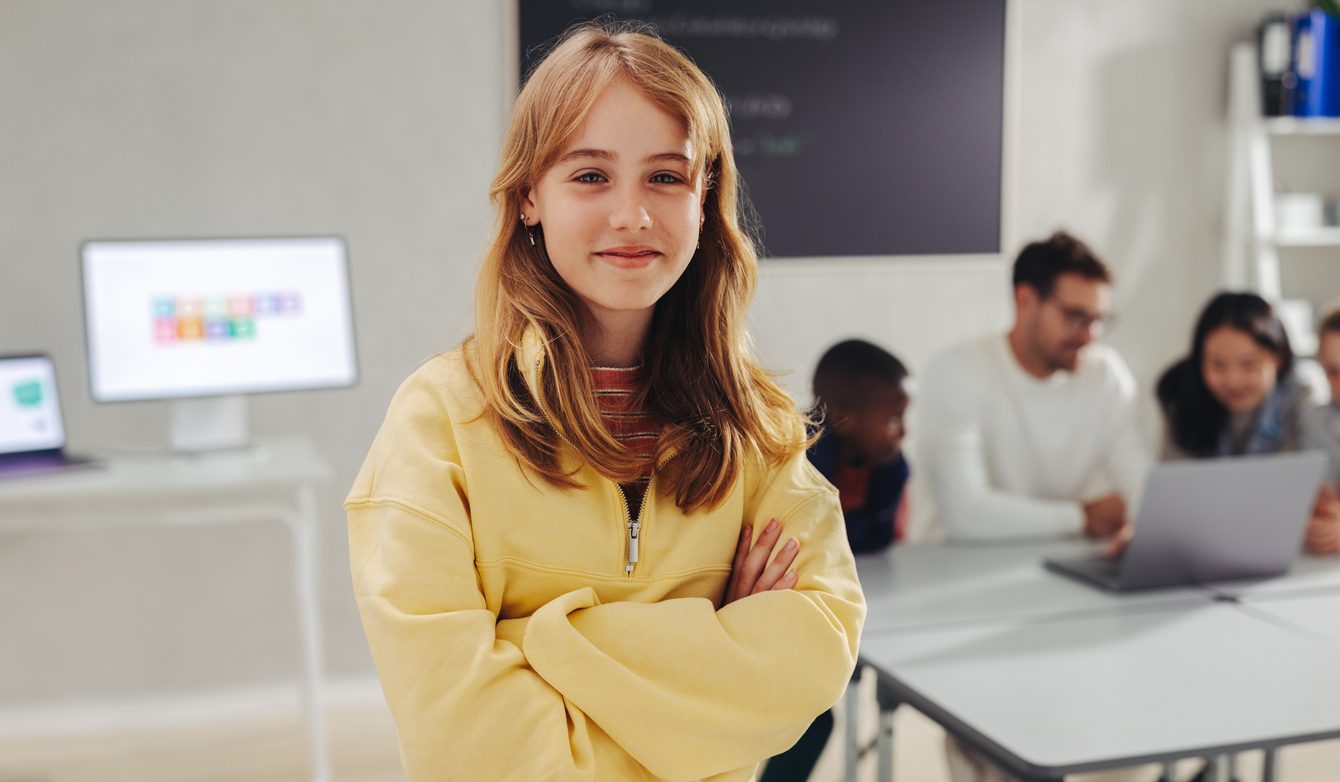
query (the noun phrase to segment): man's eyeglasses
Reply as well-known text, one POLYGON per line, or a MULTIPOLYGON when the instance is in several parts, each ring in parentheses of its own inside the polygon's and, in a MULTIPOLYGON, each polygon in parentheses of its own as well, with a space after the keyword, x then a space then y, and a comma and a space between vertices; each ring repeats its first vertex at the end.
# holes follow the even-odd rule
POLYGON ((1053 299, 1051 301, 1061 313, 1063 321, 1068 329, 1074 332, 1102 333, 1115 327, 1118 318, 1113 314, 1095 314, 1081 307, 1069 306, 1053 299))

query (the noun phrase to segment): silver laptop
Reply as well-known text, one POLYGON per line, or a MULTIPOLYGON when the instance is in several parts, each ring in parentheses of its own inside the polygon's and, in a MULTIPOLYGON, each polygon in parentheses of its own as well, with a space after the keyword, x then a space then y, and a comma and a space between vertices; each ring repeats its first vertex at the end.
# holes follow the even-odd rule
POLYGON ((66 439, 53 364, 49 356, 41 354, 0 356, 0 479, 95 466, 92 460, 68 455, 65 451, 66 439))
POLYGON ((1157 465, 1150 474, 1131 541, 1120 558, 1046 559, 1046 568, 1105 589, 1123 591, 1278 576, 1287 571, 1299 552, 1327 463, 1327 455, 1318 451, 1271 455, 1179 461, 1157 465))

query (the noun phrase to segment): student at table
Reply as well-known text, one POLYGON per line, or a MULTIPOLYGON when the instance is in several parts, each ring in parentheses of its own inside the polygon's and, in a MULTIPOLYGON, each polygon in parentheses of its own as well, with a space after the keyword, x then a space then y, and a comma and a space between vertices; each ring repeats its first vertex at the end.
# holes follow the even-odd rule
MULTIPOLYGON (((1267 300, 1251 292, 1222 292, 1213 297, 1203 309, 1195 325, 1189 355, 1167 368, 1155 389, 1166 423, 1161 455, 1164 459, 1229 457, 1287 452, 1304 448, 1303 416, 1313 405, 1313 393, 1294 372, 1294 357, 1284 326, 1267 300)), ((1323 488, 1317 498, 1304 546, 1313 553, 1332 553, 1331 536, 1340 508, 1331 490, 1323 488)))
MULTIPOLYGON (((821 421, 816 440, 807 453, 810 461, 838 490, 849 542, 854 553, 873 553, 886 549, 899 538, 904 492, 910 471, 901 447, 905 432, 904 419, 909 402, 908 372, 903 362, 882 348, 864 340, 850 339, 832 346, 821 357, 812 380, 814 419, 821 421)), ((831 710, 819 716, 793 748, 769 761, 759 782, 801 782, 808 779, 831 734, 835 719, 831 710)))
POLYGON ((852 339, 836 344, 825 352, 818 363, 812 382, 815 411, 822 422, 818 440, 808 450, 810 462, 838 488, 851 549, 858 554, 883 550, 899 539, 904 490, 911 472, 901 446, 906 432, 905 417, 910 399, 907 368, 899 359, 882 348, 864 340, 852 339))
POLYGON ((1105 539, 1124 527, 1147 474, 1149 459, 1135 425, 1136 383, 1116 351, 1095 342, 1110 319, 1112 275, 1104 262, 1083 242, 1061 231, 1046 240, 1029 243, 1019 254, 1013 266, 1014 324, 1008 333, 992 335, 952 347, 932 359, 922 377, 918 393, 924 465, 938 518, 951 540, 988 540, 1081 534, 1105 539))
MULTIPOLYGON (((1340 305, 1334 305, 1321 319, 1318 330, 1318 348, 1317 357, 1329 384, 1330 398, 1328 403, 1317 406, 1305 415, 1303 429, 1305 446, 1326 451, 1330 459, 1330 467, 1317 510, 1322 510, 1327 502, 1340 502, 1340 305)), ((1314 514, 1314 521, 1309 527, 1305 545, 1313 553, 1334 554, 1340 553, 1340 512, 1331 515, 1331 524, 1322 520, 1322 514, 1314 514)))
POLYGON ((474 333, 460 348, 427 361, 401 385, 346 501, 354 590, 370 647, 398 732, 402 759, 411 780, 751 780, 760 761, 787 748, 842 695, 854 667, 865 606, 843 527, 837 493, 807 462, 806 418, 746 350, 745 317, 757 274, 756 252, 740 219, 738 181, 723 101, 710 81, 685 55, 652 35, 591 25, 571 31, 536 67, 517 98, 491 191, 497 217, 478 276, 474 333))
POLYGON ((1305 414, 1303 427, 1305 444, 1310 447, 1325 450, 1330 458, 1328 481, 1333 488, 1340 488, 1340 303, 1324 314, 1319 324, 1317 358, 1329 383, 1330 397, 1329 402, 1318 406, 1305 414))

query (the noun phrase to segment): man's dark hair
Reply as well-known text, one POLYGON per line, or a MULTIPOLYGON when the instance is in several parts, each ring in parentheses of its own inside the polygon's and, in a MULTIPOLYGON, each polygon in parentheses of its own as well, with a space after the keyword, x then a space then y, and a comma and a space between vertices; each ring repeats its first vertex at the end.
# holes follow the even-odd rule
POLYGON ((1021 285, 1030 285, 1041 299, 1046 299, 1053 292, 1056 279, 1063 274, 1077 274, 1087 279, 1111 283, 1111 275, 1106 265, 1085 243, 1065 231, 1057 231, 1045 241, 1035 241, 1025 246, 1016 258, 1013 269, 1013 284, 1016 288, 1021 285))
POLYGON ((820 384, 826 381, 843 381, 872 380, 898 384, 910 374, 902 362, 887 351, 869 342, 858 339, 849 339, 830 347, 820 359, 813 378, 813 390, 817 397, 820 384))

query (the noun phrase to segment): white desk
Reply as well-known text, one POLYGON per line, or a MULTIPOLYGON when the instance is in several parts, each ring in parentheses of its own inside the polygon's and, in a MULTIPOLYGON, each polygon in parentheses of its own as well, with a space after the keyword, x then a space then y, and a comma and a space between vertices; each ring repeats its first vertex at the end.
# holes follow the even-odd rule
MULTIPOLYGON (((1340 735, 1340 643, 1333 647, 1324 638, 1340 639, 1340 560, 1304 558, 1287 577, 1266 582, 1149 591, 1123 595, 1105 593, 1043 569, 1043 557, 1080 555, 1097 549, 1091 544, 1073 541, 1023 544, 907 546, 856 561, 869 608, 861 645, 861 659, 879 673, 882 704, 907 702, 1006 768, 1034 779, 1055 779, 1069 773, 1282 745, 1340 735)), ((880 777, 891 778, 892 712, 881 714, 880 777)), ((848 741, 848 779, 853 778, 857 745, 848 741)), ((848 717, 854 720, 854 699, 848 693, 848 717)))
POLYGON ((1258 619, 1232 605, 1207 602, 1198 608, 1179 607, 1078 618, 1007 620, 879 637, 862 646, 862 655, 901 698, 1016 773, 1032 779, 1059 779, 1066 774, 1198 756, 1212 756, 1340 736, 1340 648, 1258 619))
POLYGON ((1340 592, 1340 556, 1323 557, 1303 555, 1285 575, 1270 579, 1247 581, 1209 583, 1208 587, 1218 593, 1228 596, 1244 598, 1332 591, 1340 592))
POLYGON ((310 741, 312 779, 321 782, 330 779, 321 700, 321 654, 316 579, 316 485, 329 478, 329 470, 307 441, 290 440, 262 444, 250 450, 193 456, 109 456, 100 468, 0 480, 0 533, 77 529, 104 529, 115 526, 190 526, 273 520, 286 526, 293 538, 295 596, 301 627, 303 661, 302 697, 310 741))
POLYGON ((1156 605, 1202 604, 1210 594, 1205 588, 1191 587, 1119 595, 1095 589, 1046 570, 1042 561, 1048 557, 1077 557, 1102 551, 1102 545, 1080 540, 979 545, 957 544, 900 546, 880 554, 857 556, 857 570, 869 608, 862 635, 869 636, 915 628, 1002 618, 1133 610, 1156 605))
POLYGON ((1240 607, 1246 612, 1294 631, 1329 643, 1340 644, 1340 590, 1328 592, 1243 598, 1240 607))

